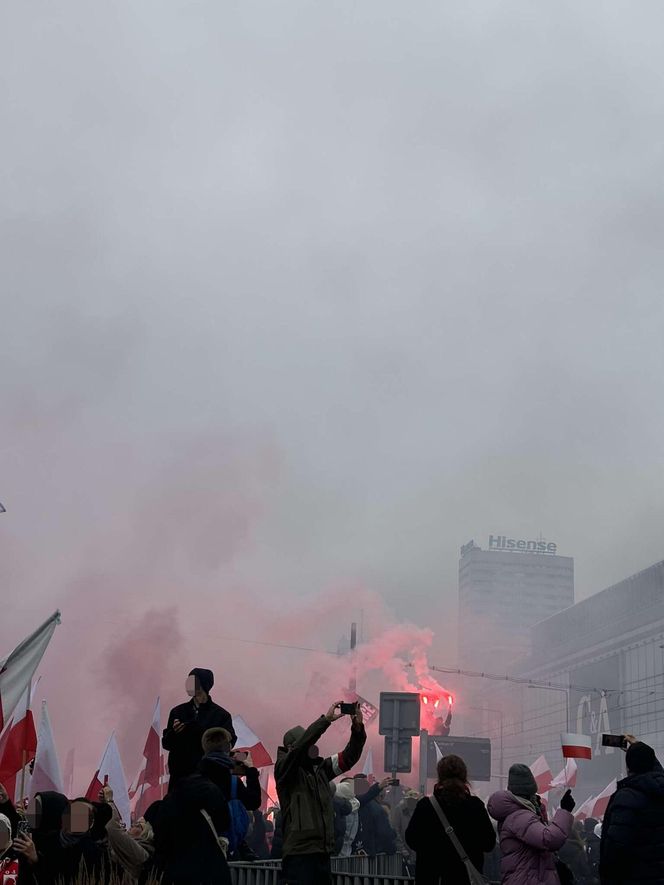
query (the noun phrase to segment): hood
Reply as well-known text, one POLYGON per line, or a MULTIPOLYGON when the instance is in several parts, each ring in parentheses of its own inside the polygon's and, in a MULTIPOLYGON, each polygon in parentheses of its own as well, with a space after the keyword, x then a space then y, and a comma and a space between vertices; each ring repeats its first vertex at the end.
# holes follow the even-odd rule
POLYGON ((507 790, 495 792, 489 799, 487 806, 490 815, 499 822, 503 822, 507 817, 517 811, 528 811, 532 814, 536 815, 536 811, 527 804, 524 801, 507 790))
POLYGON ((0 850, 0 858, 2 858, 6 852, 10 850, 12 846, 12 825, 8 817, 4 814, 0 814, 0 828, 6 831, 6 835, 8 838, 8 842, 7 846, 4 850, 0 850))
POLYGON ((284 749, 293 744, 305 734, 305 729, 299 725, 292 728, 284 734, 283 741, 283 745, 284 749))
POLYGON ((60 831, 62 826, 62 816, 69 803, 67 797, 60 793, 55 791, 45 791, 34 794, 40 797, 41 801, 41 816, 39 824, 35 831, 43 833, 48 832, 60 831))
POLYGON ((664 771, 660 770, 656 770, 645 773, 630 775, 618 783, 618 789, 626 787, 634 790, 649 796, 664 798, 664 771))
POLYGON ((206 694, 209 694, 214 684, 214 675, 212 671, 208 669, 195 667, 190 671, 189 676, 193 675, 196 677, 201 688, 206 694))

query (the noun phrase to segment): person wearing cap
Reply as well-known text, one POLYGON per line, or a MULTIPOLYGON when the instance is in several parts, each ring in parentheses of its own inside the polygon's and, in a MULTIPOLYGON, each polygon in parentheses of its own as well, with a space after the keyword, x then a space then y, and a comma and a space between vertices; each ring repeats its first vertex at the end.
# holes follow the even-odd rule
POLYGON ((652 747, 627 734, 626 766, 628 775, 618 783, 617 790, 611 798, 604 816, 601 832, 600 855, 600 880, 603 885, 635 885, 639 883, 664 883, 664 772, 652 747))
POLYGON ((286 885, 332 885, 330 858, 335 848, 335 834, 333 800, 331 781, 352 768, 359 760, 366 741, 366 734, 360 707, 352 717, 350 738, 344 750, 330 757, 321 757, 316 744, 332 723, 342 716, 339 701, 306 729, 298 725, 284 734, 283 746, 279 748, 275 769, 276 786, 280 804, 283 834, 282 882, 286 885))
POLYGON ((508 777, 508 789, 494 793, 488 801, 488 812, 497 821, 501 855, 501 869, 503 885, 560 885, 561 880, 558 873, 555 853, 563 846, 571 831, 574 821, 572 814, 575 804, 570 789, 566 791, 551 822, 547 818, 546 811, 537 792, 537 784, 529 766, 522 764, 511 765, 508 777))
POLYGON ((203 755, 202 737, 206 730, 215 727, 225 728, 231 736, 231 745, 234 745, 237 739, 233 728, 232 717, 228 711, 211 700, 210 692, 214 684, 214 674, 210 669, 195 668, 190 671, 186 683, 186 688, 191 700, 173 708, 169 715, 166 728, 163 733, 162 742, 163 748, 168 751, 169 791, 173 789, 179 780, 194 773, 203 755))

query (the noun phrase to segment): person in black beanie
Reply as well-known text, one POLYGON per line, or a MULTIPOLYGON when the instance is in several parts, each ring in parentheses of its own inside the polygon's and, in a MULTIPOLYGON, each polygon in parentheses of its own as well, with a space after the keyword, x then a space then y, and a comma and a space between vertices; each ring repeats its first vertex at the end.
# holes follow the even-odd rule
POLYGON ((617 783, 617 790, 611 798, 604 817, 600 847, 600 880, 603 885, 635 885, 639 883, 649 883, 653 885, 664 882, 664 771, 652 747, 628 735, 626 739, 628 747, 626 753, 627 777, 617 783))
POLYGON ((214 684, 214 674, 210 669, 195 668, 190 671, 186 684, 186 689, 191 699, 187 702, 174 707, 169 714, 167 725, 162 737, 162 747, 168 751, 169 793, 179 780, 195 772, 198 764, 203 757, 202 738, 204 732, 209 728, 220 727, 225 729, 230 733, 233 747, 237 739, 233 726, 231 714, 211 700, 210 692, 214 684))

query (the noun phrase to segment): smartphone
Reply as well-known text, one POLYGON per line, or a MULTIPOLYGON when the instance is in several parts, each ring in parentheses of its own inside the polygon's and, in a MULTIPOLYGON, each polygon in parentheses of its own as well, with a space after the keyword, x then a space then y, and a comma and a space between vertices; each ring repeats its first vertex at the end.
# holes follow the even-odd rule
POLYGON ((30 835, 30 827, 28 821, 23 819, 20 819, 17 824, 17 835, 26 836, 30 835))
POLYGON ((400 780, 398 779, 393 779, 389 781, 389 786, 399 786, 400 784, 400 780))
POLYGON ((248 757, 248 751, 232 751, 232 758, 237 762, 245 762, 248 757))
POLYGON ((358 703, 343 703, 343 701, 340 705, 340 711, 342 715, 355 715, 357 712, 358 703))
POLYGON ((624 735, 602 734, 602 746, 624 749, 627 749, 627 741, 624 735))

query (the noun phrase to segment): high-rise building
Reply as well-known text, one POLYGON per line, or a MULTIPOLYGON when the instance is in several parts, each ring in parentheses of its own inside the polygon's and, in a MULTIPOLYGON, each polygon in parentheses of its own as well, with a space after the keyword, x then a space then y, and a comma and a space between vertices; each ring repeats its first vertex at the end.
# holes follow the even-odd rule
POLYGON ((484 550, 471 541, 461 548, 459 567, 459 661, 461 668, 494 672, 530 653, 531 626, 574 604, 574 558, 557 555, 557 544, 541 540, 520 540, 501 535, 490 535, 488 549, 484 550))

